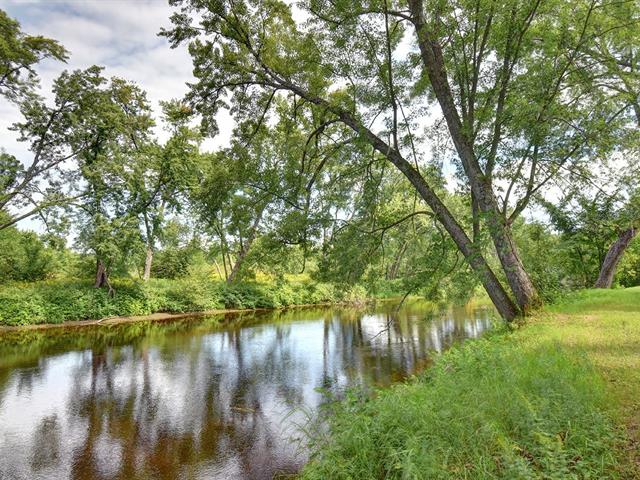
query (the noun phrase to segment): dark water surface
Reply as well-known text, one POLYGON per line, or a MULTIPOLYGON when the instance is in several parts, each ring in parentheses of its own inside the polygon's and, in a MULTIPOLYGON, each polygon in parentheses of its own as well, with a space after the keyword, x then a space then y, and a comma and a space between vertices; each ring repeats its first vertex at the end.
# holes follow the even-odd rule
POLYGON ((427 367, 434 354, 463 339, 478 336, 492 324, 490 310, 458 308, 436 313, 423 302, 410 302, 396 312, 394 303, 383 303, 367 309, 315 308, 201 319, 6 333, 0 336, 0 480, 13 479, 271 479, 275 475, 297 472, 307 459, 298 426, 303 425, 325 399, 319 388, 338 395, 350 386, 386 386, 427 367))

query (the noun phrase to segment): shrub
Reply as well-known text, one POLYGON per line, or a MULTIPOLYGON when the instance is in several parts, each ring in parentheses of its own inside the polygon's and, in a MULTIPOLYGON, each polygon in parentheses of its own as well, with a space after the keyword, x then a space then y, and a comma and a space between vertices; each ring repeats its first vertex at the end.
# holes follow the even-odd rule
POLYGON ((33 323, 40 323, 46 320, 47 316, 47 312, 42 299, 37 296, 33 296, 25 297, 14 291, 0 293, 0 323, 8 325, 27 325, 33 323))
POLYGON ((362 286, 357 284, 349 287, 343 292, 342 296, 342 300, 346 302, 353 303, 364 303, 369 297, 367 290, 362 286))
POLYGON ((56 252, 46 246, 42 240, 33 232, 23 232, 11 227, 0 231, 0 283, 11 281, 36 281, 51 277, 60 266, 56 258, 56 252))
POLYGON ((309 292, 308 303, 312 304, 325 303, 330 303, 335 302, 337 297, 334 286, 332 284, 324 283, 318 283, 311 285, 309 292))
POLYGON ((355 287, 339 296, 331 284, 316 284, 312 282, 286 282, 274 283, 246 282, 231 284, 212 279, 210 269, 194 268, 183 278, 173 280, 163 279, 152 279, 147 283, 128 279, 112 279, 115 295, 112 299, 106 290, 94 288, 89 280, 53 280, 30 283, 14 283, 0 287, 0 324, 11 325, 21 325, 39 323, 57 323, 76 320, 97 319, 113 316, 127 316, 146 315, 158 312, 180 313, 228 308, 246 309, 263 308, 276 308, 302 304, 325 303, 344 299, 355 302, 367 296, 362 287, 355 287))

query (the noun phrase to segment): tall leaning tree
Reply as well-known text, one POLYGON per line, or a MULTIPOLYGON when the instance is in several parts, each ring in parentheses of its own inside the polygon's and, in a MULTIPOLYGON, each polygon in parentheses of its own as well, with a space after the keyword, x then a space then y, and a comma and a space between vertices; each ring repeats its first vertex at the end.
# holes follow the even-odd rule
POLYGON ((566 87, 583 44, 592 40, 591 23, 598 2, 495 0, 450 1, 372 1, 304 0, 294 8, 282 1, 170 0, 180 10, 172 16, 173 28, 163 32, 175 46, 188 42, 197 81, 192 87, 189 99, 214 132, 216 112, 229 106, 237 120, 270 109, 274 95, 286 95, 323 113, 327 123, 341 122, 404 174, 461 251, 503 317, 511 319, 540 304, 539 296, 522 262, 510 226, 549 181, 583 160, 589 144, 583 138, 595 116, 603 116, 596 98, 578 101, 566 87), (471 192, 474 218, 489 230, 510 294, 489 265, 478 244, 473 241, 426 176, 425 142, 419 131, 434 118, 442 118, 448 132, 459 177, 471 192))
POLYGON ((598 278, 595 283, 595 288, 608 288, 612 286, 617 267, 625 252, 638 233, 640 226, 640 195, 638 190, 640 182, 640 169, 637 165, 640 161, 640 3, 636 1, 606 2, 597 18, 596 33, 596 41, 584 46, 583 61, 580 66, 588 74, 586 81, 591 89, 600 91, 619 111, 620 120, 627 129, 617 142, 618 161, 624 163, 618 175, 613 180, 622 198, 622 203, 617 216, 616 238, 611 244, 604 259, 601 264, 598 278))

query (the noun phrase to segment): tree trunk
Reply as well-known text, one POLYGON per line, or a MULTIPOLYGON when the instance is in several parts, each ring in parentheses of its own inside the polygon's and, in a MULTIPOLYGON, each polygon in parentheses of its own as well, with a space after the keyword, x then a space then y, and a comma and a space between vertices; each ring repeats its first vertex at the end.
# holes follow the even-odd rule
POLYGON ((278 79, 283 86, 314 104, 322 106, 336 115, 343 123, 351 128, 369 142, 371 146, 390 161, 414 186, 420 195, 433 211, 435 217, 443 226, 452 238, 463 255, 483 285, 500 315, 508 321, 512 320, 520 314, 518 307, 513 302, 489 266, 482 254, 468 237, 464 230, 417 169, 401 155, 399 151, 390 146, 365 126, 351 113, 334 106, 322 98, 314 96, 294 84, 278 79))
MULTIPOLYGON (((146 255, 144 267, 143 277, 143 281, 146 282, 150 279, 154 253, 153 249, 156 230, 156 226, 152 227, 150 224, 148 216, 146 210, 143 214, 146 236, 146 241, 147 245, 146 250, 146 255)), ((164 211, 164 204, 162 204, 160 208, 161 212, 164 211)))
POLYGON ((94 286, 96 288, 101 288, 106 285, 107 275, 106 268, 102 260, 98 259, 97 264, 96 276, 94 286))
POLYGON ((525 314, 532 309, 540 306, 542 302, 537 291, 523 265, 516 245, 512 235, 511 227, 500 218, 497 211, 487 211, 489 230, 499 259, 509 285, 521 310, 525 314))
POLYGON ((255 218, 250 231, 248 237, 242 245, 232 269, 227 279, 227 283, 232 283, 236 280, 237 276, 253 242, 254 242, 264 209, 264 207, 261 207, 257 214, 256 218, 255 218))
POLYGON ((450 88, 440 44, 431 37, 424 20, 422 0, 410 0, 409 4, 423 64, 431 83, 435 95, 442 110, 452 139, 473 193, 481 211, 487 215, 487 221, 492 239, 508 283, 522 312, 526 314, 530 309, 539 305, 541 300, 522 263, 511 233, 511 227, 500 213, 490 180, 491 172, 484 173, 480 167, 471 143, 467 137, 450 88))
POLYGON ((394 260, 390 266, 388 271, 387 278, 389 280, 393 280, 397 278, 398 273, 402 259, 408 245, 408 241, 404 241, 398 250, 394 259, 394 260))
POLYGON ((109 296, 114 296, 115 292, 111 285, 109 281, 107 268, 102 259, 98 259, 97 262, 96 276, 94 286, 96 288, 100 288, 107 287, 108 289, 109 296))
POLYGON ((226 242, 224 239, 224 234, 223 232, 219 232, 220 244, 220 248, 223 265, 224 273, 224 277, 225 281, 228 281, 228 272, 227 261, 226 246, 226 242))
POLYGON ((220 278, 221 279, 225 278, 226 281, 226 276, 223 277, 223 275, 220 269, 219 264, 215 258, 213 258, 214 265, 216 269, 217 273, 220 278))
POLYGON ((602 264, 598 278, 595 284, 595 288, 611 288, 618 264, 625 252, 627 248, 638 232, 637 228, 632 227, 624 231, 623 231, 609 249, 602 264))
POLYGON ((143 280, 145 282, 149 280, 151 276, 151 270, 153 261, 154 253, 153 248, 148 244, 146 251, 146 255, 144 267, 143 280))

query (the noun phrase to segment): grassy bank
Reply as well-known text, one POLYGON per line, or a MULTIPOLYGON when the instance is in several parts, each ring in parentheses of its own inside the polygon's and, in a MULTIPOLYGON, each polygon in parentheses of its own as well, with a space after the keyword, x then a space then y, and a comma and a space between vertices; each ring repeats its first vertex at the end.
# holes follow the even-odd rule
POLYGON ((467 343, 444 354, 433 369, 413 382, 383 391, 371 400, 354 396, 347 401, 329 406, 330 426, 327 435, 316 439, 315 455, 301 476, 307 479, 370 479, 374 478, 459 479, 494 479, 640 478, 637 447, 640 404, 640 287, 626 290, 581 292, 545 310, 516 331, 495 333, 484 339, 467 343))
POLYGON ((204 281, 197 279, 186 278, 174 280, 151 280, 145 283, 131 280, 114 280, 115 295, 111 298, 106 290, 93 288, 90 282, 61 280, 11 284, 0 286, 0 325, 25 325, 105 318, 115 316, 131 316, 148 315, 159 312, 176 313, 205 311, 228 308, 235 309, 276 308, 297 305, 332 303, 344 301, 356 301, 365 297, 367 293, 359 286, 346 291, 337 289, 333 285, 313 282, 292 282, 270 283, 249 282, 230 285, 220 281, 204 281))

